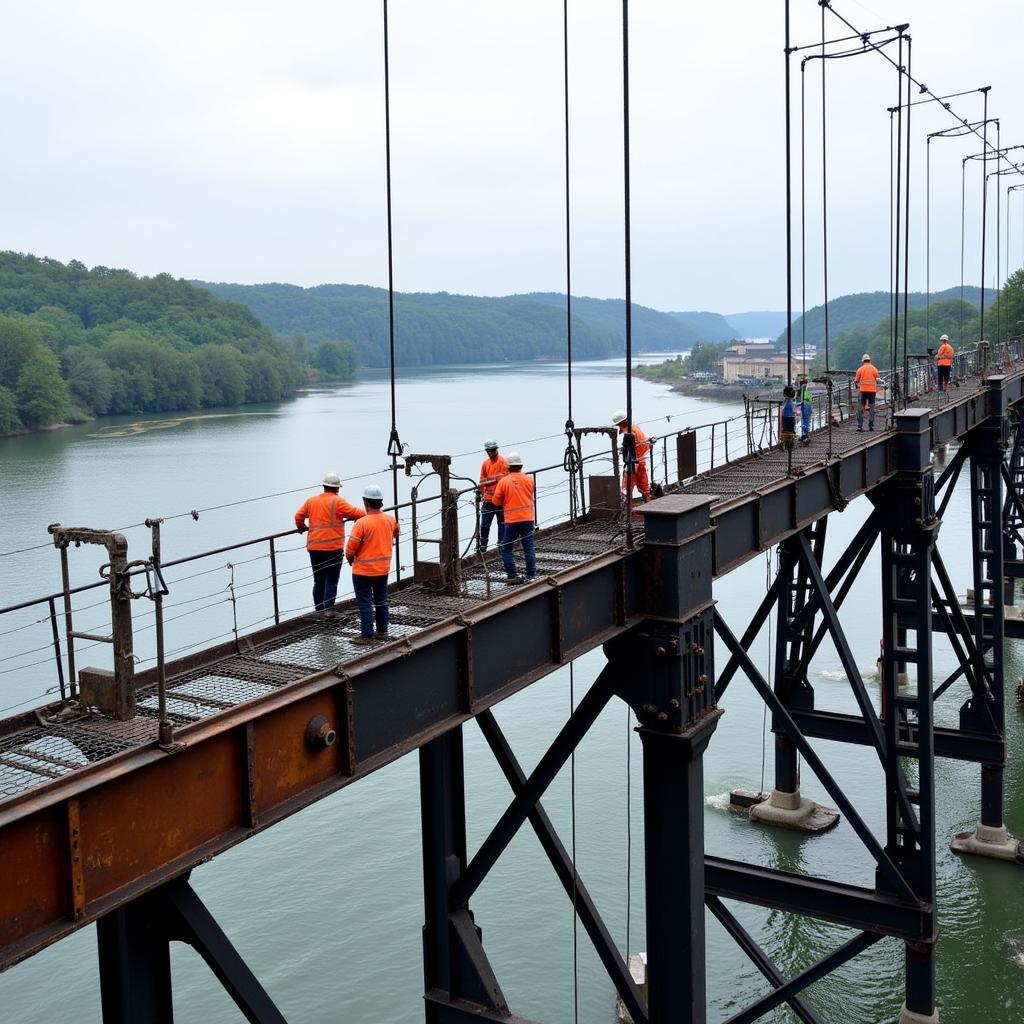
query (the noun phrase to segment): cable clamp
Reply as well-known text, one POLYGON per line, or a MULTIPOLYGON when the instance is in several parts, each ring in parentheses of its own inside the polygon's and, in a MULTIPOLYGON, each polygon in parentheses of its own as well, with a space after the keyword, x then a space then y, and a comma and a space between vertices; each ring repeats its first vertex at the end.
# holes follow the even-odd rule
POLYGON ((402 444, 399 438, 397 427, 393 426, 391 429, 387 452, 388 457, 397 458, 403 454, 403 449, 402 444))

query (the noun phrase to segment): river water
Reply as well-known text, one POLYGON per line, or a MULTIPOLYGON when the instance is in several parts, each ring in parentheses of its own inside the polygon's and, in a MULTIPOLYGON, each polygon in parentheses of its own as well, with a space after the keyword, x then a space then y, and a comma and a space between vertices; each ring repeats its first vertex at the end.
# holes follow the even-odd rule
MULTIPOLYGON (((390 418, 387 380, 368 376, 353 384, 311 391, 288 403, 176 418, 108 419, 99 424, 0 442, 0 605, 10 605, 59 586, 59 563, 44 530, 49 522, 119 529, 156 515, 170 516, 164 528, 164 560, 288 528, 293 511, 328 468, 341 472, 351 501, 371 478, 391 492, 386 449, 390 418)), ((416 756, 409 756, 194 871, 193 884, 290 1021, 300 1024, 420 1021, 422 896, 416 756)), ((1015 1022, 1024 1018, 1024 921, 1019 868, 957 859, 944 840, 975 825, 979 809, 979 767, 941 760, 937 763, 940 919, 938 994, 944 1022, 1015 1022)), ((528 469, 561 463, 566 403, 564 365, 457 367, 402 374, 397 389, 400 436, 413 452, 458 453, 454 472, 475 476, 485 436, 522 453, 528 469)), ((573 1021, 573 933, 571 908, 531 831, 523 829, 472 901, 485 945, 512 1008, 526 1017, 549 1022, 573 1021)), ((641 751, 626 709, 617 703, 605 710, 576 756, 577 851, 580 872, 622 950, 644 948, 641 751)), ((755 827, 724 809, 730 788, 771 783, 772 747, 763 707, 745 680, 736 678, 723 702, 726 713, 705 757, 707 852, 868 885, 873 863, 846 822, 825 836, 807 837, 755 827)), ((179 651, 267 619, 266 550, 259 546, 169 571, 168 648, 179 651)), ((0 1020, 28 1024, 100 1020, 94 930, 88 928, 0 976, 0 1020)), ((902 997, 903 947, 886 939, 808 991, 824 1020, 868 1024, 895 1022, 902 997)), ((49 627, 36 609, 0 620, 0 707, 29 707, 56 682, 46 647, 49 627)), ((496 713, 526 771, 534 765, 570 711, 569 671, 564 668, 499 706, 496 713)), ((795 972, 851 937, 843 928, 739 906, 738 916, 786 974, 795 972)), ((722 1019, 767 990, 767 984, 709 914, 707 948, 710 1020, 722 1019)), ((185 948, 174 948, 175 1020, 201 1024, 242 1020, 198 957, 185 948)), ((470 849, 483 840, 510 796, 476 728, 465 727, 470 849)), ((884 833, 881 768, 865 749, 820 742, 816 747, 878 836, 884 833)), ((636 379, 632 388, 636 417, 650 432, 722 420, 740 411, 733 405, 697 401, 636 379)), ((843 623, 864 676, 877 700, 878 574, 873 558, 843 607, 843 623)), ((603 423, 624 400, 620 362, 576 366, 573 416, 578 425, 603 423)), ((734 632, 742 631, 765 587, 770 554, 715 582, 715 597, 734 632)), ((581 929, 577 956, 578 1020, 598 1024, 614 1020, 614 992, 581 929)), ((964 483, 949 506, 938 543, 959 590, 969 583, 969 507, 964 483)), ((834 650, 826 642, 811 668, 820 708, 857 710, 834 650)), ((1024 835, 1024 785, 1019 758, 1024 720, 1010 701, 1006 824, 1024 835)), ((290 537, 281 543, 282 607, 298 610, 308 606, 305 553, 290 537)), ((869 511, 863 498, 829 520, 828 566, 869 511)), ((571 828, 569 769, 553 784, 543 803, 568 846, 571 828)), ((541 479, 540 520, 564 517, 564 490, 541 479)), ((102 592, 80 597, 78 629, 102 626, 102 592)), ((577 700, 604 664, 598 650, 573 666, 577 700)), ((936 708, 937 724, 955 725, 965 690, 955 685, 936 708)), ((75 582, 94 580, 99 549, 71 552, 75 582)), ((135 607, 142 661, 152 655, 152 620, 141 601, 135 607)), ((956 662, 945 642, 936 639, 936 677, 943 678, 956 662)), ((1007 678, 1024 674, 1023 652, 1007 644, 1007 678)), ((129 528, 130 558, 147 554, 147 532, 129 528)), ((768 629, 750 647, 763 671, 768 670, 768 629)), ((828 803, 822 786, 806 771, 803 793, 828 803)), ((103 650, 82 651, 78 664, 103 663, 103 650)), ((765 1020, 794 1020, 785 1008, 765 1020)))

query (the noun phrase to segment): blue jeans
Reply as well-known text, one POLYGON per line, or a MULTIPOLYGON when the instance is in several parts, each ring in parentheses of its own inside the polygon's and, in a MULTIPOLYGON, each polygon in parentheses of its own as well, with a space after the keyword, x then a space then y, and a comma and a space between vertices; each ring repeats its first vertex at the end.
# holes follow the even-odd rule
POLYGON ((507 576, 510 580, 516 576, 516 566, 514 554, 514 543, 518 538, 521 542, 525 560, 526 576, 528 580, 536 576, 536 558, 534 540, 534 521, 521 522, 505 523, 503 539, 499 545, 499 550, 507 576))
POLYGON ((353 574, 352 578, 356 601, 360 617, 360 628, 362 637, 372 637, 374 633, 374 619, 376 616, 376 632, 378 636, 387 634, 389 621, 388 591, 387 587, 388 575, 367 576, 353 574))
POLYGON ((862 430, 864 407, 866 403, 869 407, 869 429, 873 429, 875 420, 875 411, 876 393, 872 392, 865 392, 861 391, 859 394, 857 417, 857 428, 862 430))
POLYGON ((488 545, 491 523, 493 519, 497 516, 497 540, 500 547, 502 542, 504 530, 504 515, 502 507, 485 500, 482 504, 480 522, 480 549, 485 551, 488 545))
POLYGON ((812 417, 812 403, 808 402, 804 402, 801 407, 802 419, 802 436, 807 437, 811 431, 812 417))
POLYGON ((308 550, 313 574, 313 589, 312 593, 315 609, 320 612, 334 607, 343 558, 342 548, 334 550, 308 550))

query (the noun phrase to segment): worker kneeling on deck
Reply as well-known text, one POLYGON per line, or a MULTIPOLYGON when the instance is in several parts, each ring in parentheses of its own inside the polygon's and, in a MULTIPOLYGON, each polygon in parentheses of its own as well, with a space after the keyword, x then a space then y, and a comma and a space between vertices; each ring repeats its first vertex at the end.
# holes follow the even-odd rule
POLYGON ((387 584, 395 538, 399 535, 399 525, 394 517, 382 512, 383 494, 377 485, 368 485, 362 493, 366 516, 355 523, 344 554, 352 567, 354 592, 360 618, 360 636, 353 639, 353 643, 363 645, 388 638, 389 612, 387 584))
POLYGON ((522 581, 517 574, 514 550, 515 541, 519 540, 523 549, 526 581, 532 581, 536 575, 536 559, 534 537, 534 483, 531 477, 522 472, 523 460, 517 453, 510 453, 507 459, 509 473, 497 482, 491 501, 503 510, 505 523, 504 533, 499 545, 499 550, 506 573, 507 582, 514 583, 522 581))
MULTIPOLYGON (((651 490, 647 468, 646 459, 651 447, 650 443, 645 433, 637 426, 633 424, 631 432, 635 439, 635 452, 636 458, 632 476, 632 485, 640 491, 642 498, 646 502, 651 500, 651 490)), ((618 426, 620 436, 627 433, 627 417, 625 411, 618 410, 612 414, 612 423, 618 426)), ((624 492, 629 490, 628 499, 632 501, 632 489, 628 480, 629 474, 628 466, 623 475, 622 487, 624 492)))
POLYGON ((862 363, 855 375, 855 381, 859 394, 857 417, 857 431, 862 431, 864 412, 868 410, 868 431, 874 431, 875 413, 875 406, 877 395, 879 372, 872 363, 870 354, 865 353, 862 358, 862 363))
POLYGON ((345 521, 361 519, 366 513, 339 496, 341 481, 338 473, 328 472, 323 479, 323 492, 308 498, 294 515, 297 531, 307 534, 306 544, 313 574, 313 600, 316 611, 324 612, 334 607, 343 558, 345 542, 345 521))
POLYGON ((479 487, 482 499, 479 538, 479 551, 487 551, 491 524, 496 517, 497 521, 497 538, 499 546, 502 540, 505 520, 502 509, 493 502, 494 491, 500 479, 508 474, 509 468, 506 459, 498 453, 497 441, 485 440, 484 447, 487 457, 482 463, 479 478, 479 487))
POLYGON ((942 392, 948 389, 950 383, 951 371, 954 355, 954 350, 949 341, 948 335, 943 334, 940 339, 940 345, 936 355, 936 362, 938 378, 938 391, 942 392))

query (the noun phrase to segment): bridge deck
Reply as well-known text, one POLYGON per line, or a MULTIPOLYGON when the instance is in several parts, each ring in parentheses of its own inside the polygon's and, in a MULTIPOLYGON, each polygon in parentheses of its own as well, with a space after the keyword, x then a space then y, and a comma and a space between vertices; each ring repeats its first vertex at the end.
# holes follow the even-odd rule
MULTIPOLYGON (((176 726, 185 726, 211 717, 366 654, 366 648, 351 644, 360 627, 352 601, 341 604, 335 617, 305 616, 282 625, 274 637, 257 643, 243 641, 242 650, 211 659, 202 653, 179 663, 167 678, 167 715, 176 726)), ((136 719, 121 723, 97 714, 75 720, 51 720, 35 713, 0 722, 0 802, 70 774, 90 764, 156 741, 157 690, 155 680, 138 688, 136 719)), ((430 585, 413 582, 395 588, 391 600, 391 643, 378 649, 403 654, 402 641, 433 625, 509 595, 499 560, 494 554, 485 565, 475 557, 462 564, 460 596, 441 596, 430 585)), ((719 499, 712 511, 751 499, 760 489, 788 479, 789 455, 779 448, 735 461, 683 484, 681 492, 714 495, 719 499)), ((610 519, 600 519, 541 532, 537 544, 539 576, 553 576, 624 544, 623 524, 610 519)), ((878 406, 875 432, 857 432, 852 418, 833 428, 814 431, 810 446, 797 445, 791 456, 796 476, 827 464, 829 445, 834 458, 886 443, 893 431, 882 428, 889 409, 878 406)), ((973 378, 944 395, 934 393, 915 400, 915 405, 936 410, 963 402, 984 386, 973 378)))

